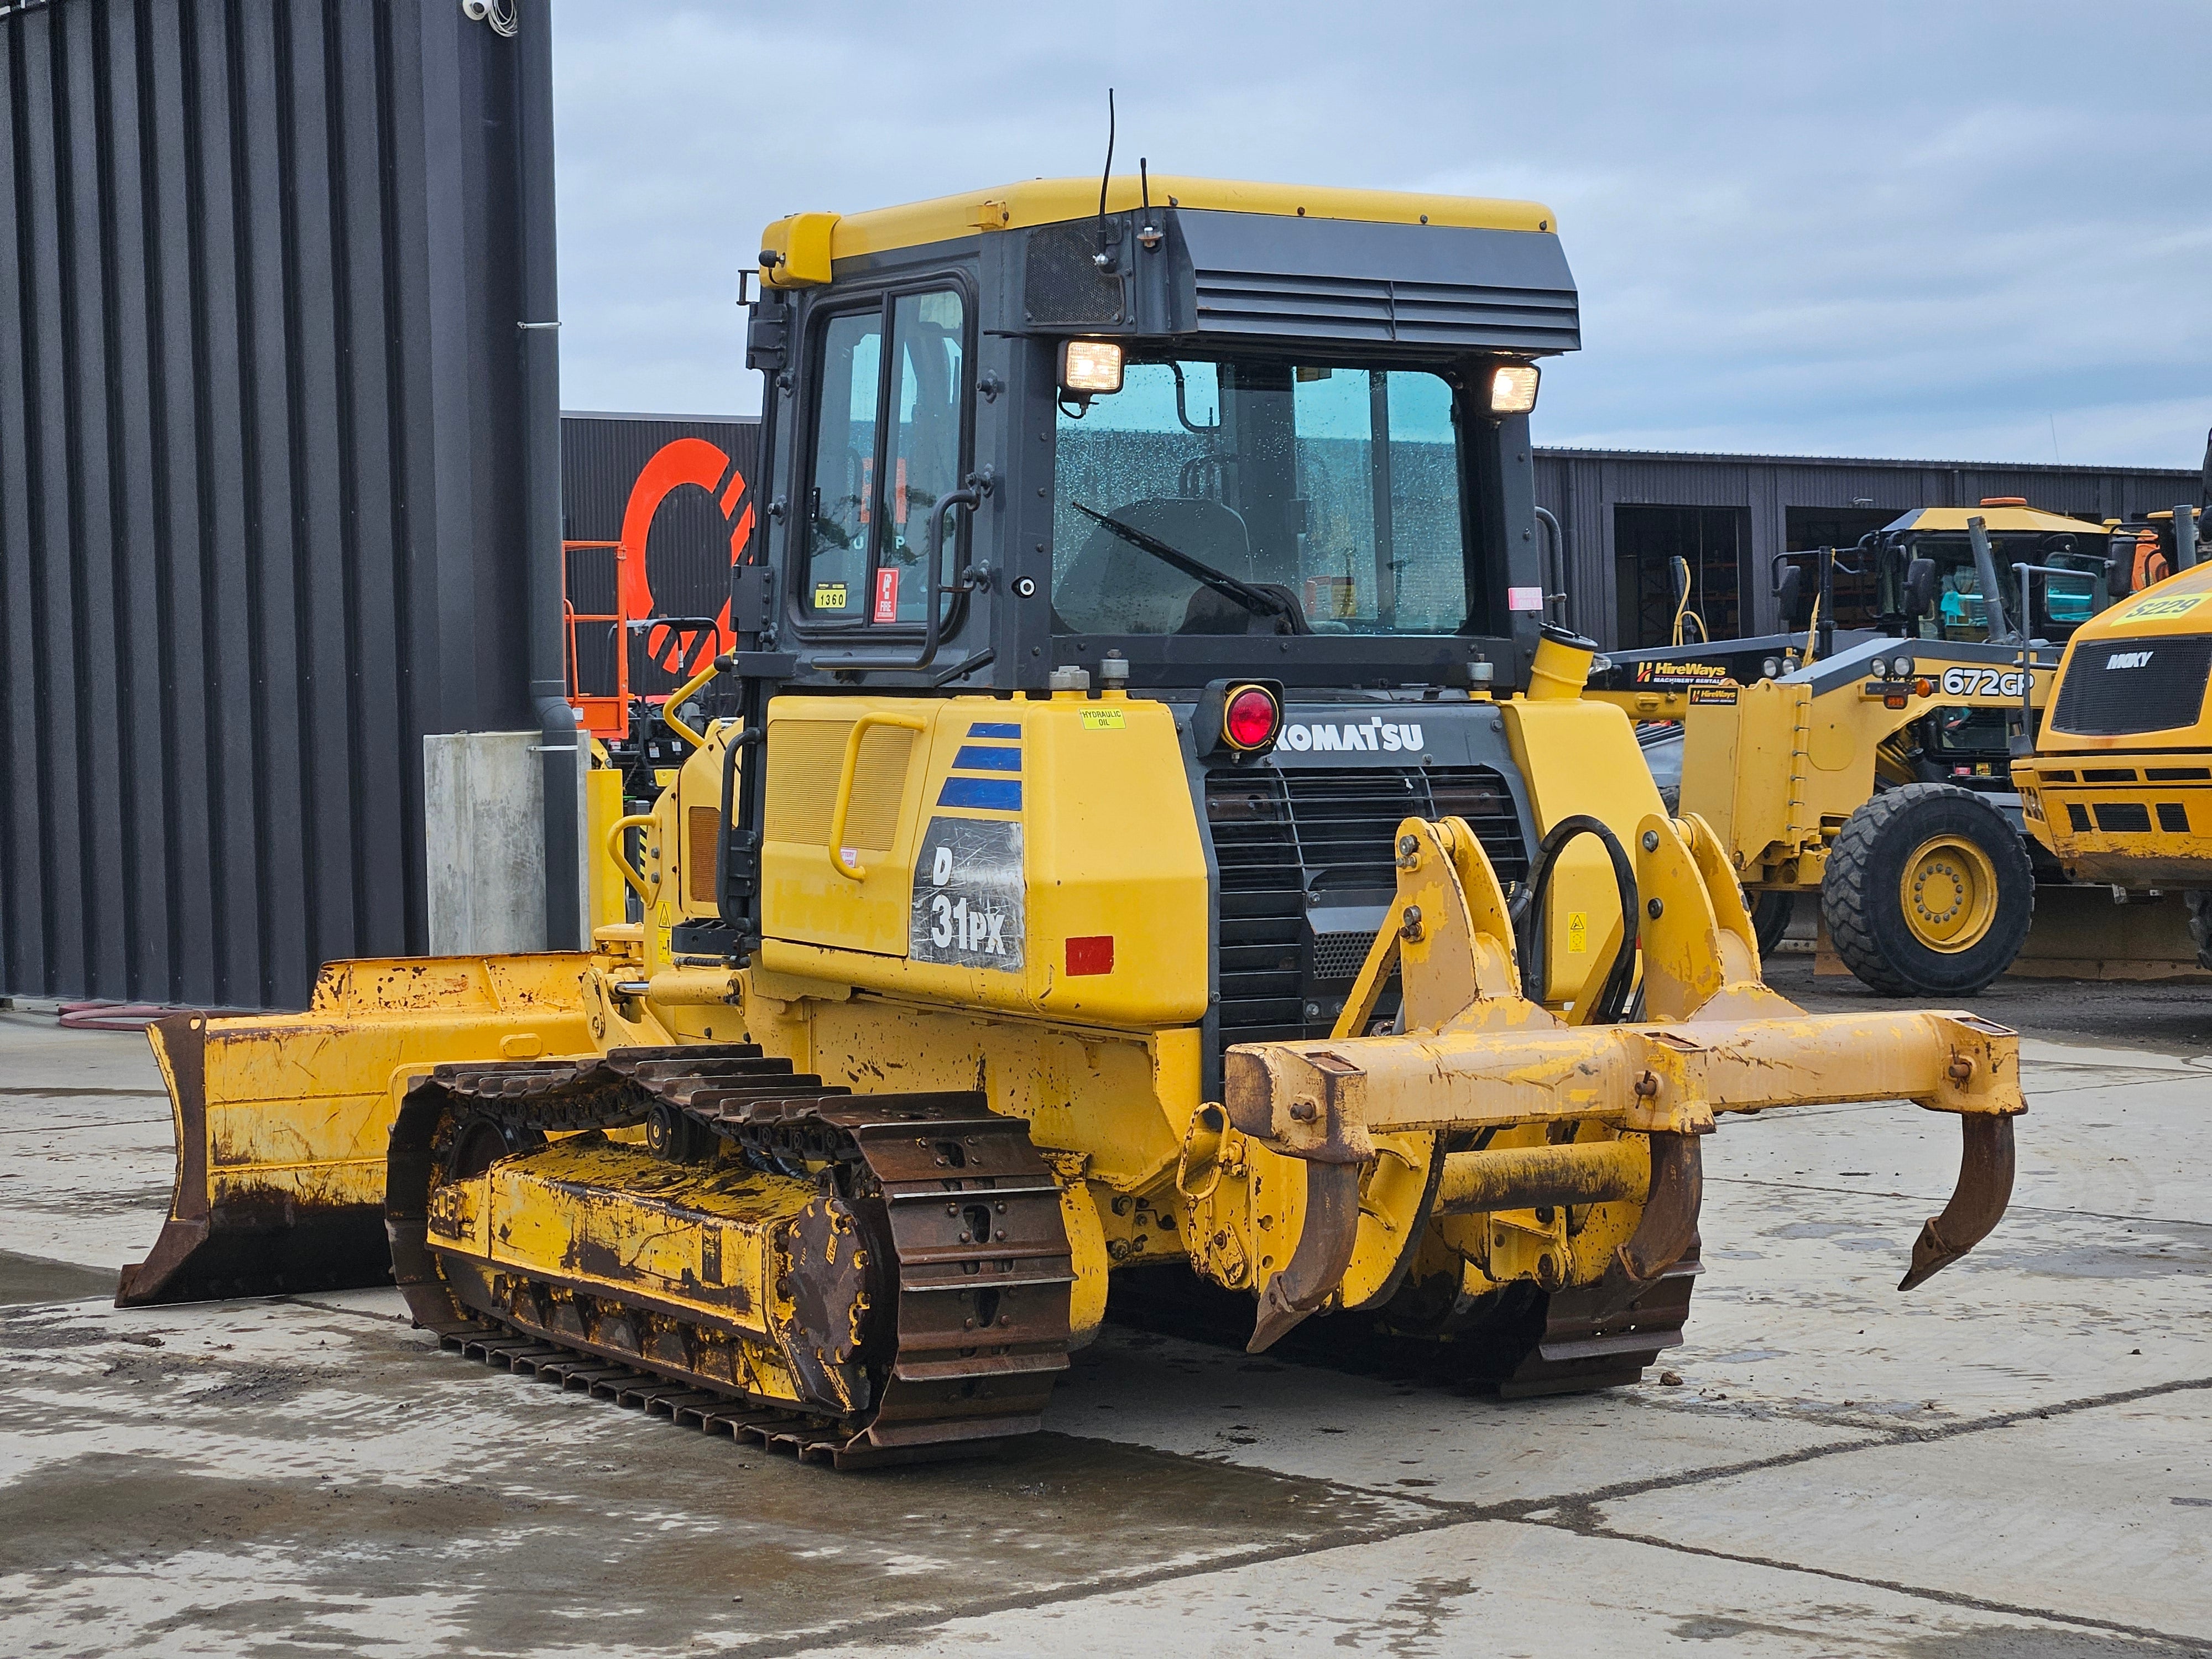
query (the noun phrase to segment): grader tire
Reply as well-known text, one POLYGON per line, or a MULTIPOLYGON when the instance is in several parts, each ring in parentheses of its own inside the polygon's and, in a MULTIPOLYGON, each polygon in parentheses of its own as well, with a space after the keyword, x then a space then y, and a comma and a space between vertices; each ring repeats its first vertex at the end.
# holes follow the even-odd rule
POLYGON ((2212 890, 2190 890, 2184 895, 2188 912, 2189 930, 2200 966, 2212 970, 2212 890))
POLYGON ((1754 934, 1762 960, 1772 955, 1785 936, 1795 915, 1796 891, 1784 890, 1765 891, 1758 896, 1752 915, 1754 934))
POLYGON ((1822 908, 1837 954, 1856 976, 1875 991, 1893 995, 1961 996, 1978 993, 2008 968, 2024 942, 2033 908, 2033 874, 2019 836, 1993 807, 1973 792, 1943 783, 1917 783, 1884 792, 1847 818, 1831 852, 1821 890, 1822 908))

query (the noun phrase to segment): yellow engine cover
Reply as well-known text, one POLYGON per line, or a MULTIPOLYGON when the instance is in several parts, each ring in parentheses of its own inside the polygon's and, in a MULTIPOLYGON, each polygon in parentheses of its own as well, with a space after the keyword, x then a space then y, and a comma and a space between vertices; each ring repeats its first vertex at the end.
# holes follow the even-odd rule
POLYGON ((1208 880, 1194 809, 1172 714, 1161 703, 1063 694, 1048 701, 783 696, 770 705, 763 872, 763 964, 770 969, 949 1005, 978 1006, 1139 1030, 1198 1021, 1206 1008, 1208 880))

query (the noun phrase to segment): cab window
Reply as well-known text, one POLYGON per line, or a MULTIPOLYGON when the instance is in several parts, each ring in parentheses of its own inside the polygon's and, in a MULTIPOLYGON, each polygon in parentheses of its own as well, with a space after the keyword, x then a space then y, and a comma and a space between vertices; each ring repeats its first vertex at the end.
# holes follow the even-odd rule
MULTIPOLYGON (((957 291, 934 290, 887 295, 877 307, 831 316, 818 335, 818 373, 805 530, 805 574, 798 597, 805 617, 820 623, 919 623, 923 620, 927 589, 927 526, 938 500, 957 486, 965 448, 965 307, 957 291)), ((946 580, 959 520, 954 515, 935 551, 946 580)))

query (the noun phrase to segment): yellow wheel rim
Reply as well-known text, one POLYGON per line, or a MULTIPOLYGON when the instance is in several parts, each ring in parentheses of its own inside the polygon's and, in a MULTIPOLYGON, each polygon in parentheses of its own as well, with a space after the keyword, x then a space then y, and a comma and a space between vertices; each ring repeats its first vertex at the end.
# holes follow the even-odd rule
POLYGON ((1989 933, 1996 915, 1997 880, 1994 864, 1986 852, 1968 838, 1949 835, 1933 837, 1921 844, 1906 860, 1900 885, 1901 908, 1907 925, 1916 939, 1931 950, 1945 953, 1964 952, 1979 943, 1989 933))

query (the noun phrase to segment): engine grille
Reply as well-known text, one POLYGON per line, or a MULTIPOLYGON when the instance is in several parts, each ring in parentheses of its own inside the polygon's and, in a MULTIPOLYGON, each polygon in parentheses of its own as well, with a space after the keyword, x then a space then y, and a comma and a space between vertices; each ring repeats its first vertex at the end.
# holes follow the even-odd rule
POLYGON ((2112 736, 2188 727, 2197 724, 2204 702, 2209 671, 2212 671, 2212 635, 2102 640, 2077 646, 2064 675, 2051 720, 2055 730, 2077 735, 2112 736))
POLYGON ((1487 767, 1298 769, 1258 768, 1211 774, 1206 781, 1206 813, 1219 872, 1219 1023, 1222 1045, 1324 1034, 1326 1021, 1310 1029, 1304 1013, 1305 988, 1314 981, 1348 982, 1363 962, 1371 936, 1340 932, 1316 937, 1306 922, 1309 892, 1336 903, 1386 902, 1395 884, 1394 839, 1402 818, 1459 816, 1474 830, 1503 882, 1516 882, 1527 875, 1527 855, 1512 797, 1502 775, 1487 767))

